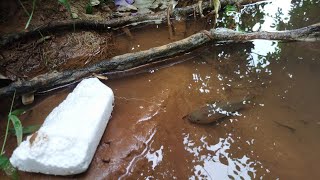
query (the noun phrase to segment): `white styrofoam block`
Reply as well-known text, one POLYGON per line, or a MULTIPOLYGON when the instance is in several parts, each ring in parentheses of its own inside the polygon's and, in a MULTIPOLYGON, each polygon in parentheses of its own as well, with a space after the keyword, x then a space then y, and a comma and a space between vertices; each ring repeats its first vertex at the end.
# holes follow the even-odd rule
POLYGON ((69 94, 65 100, 48 115, 40 129, 20 144, 14 151, 10 161, 12 165, 23 171, 45 173, 43 174, 64 175, 78 174, 85 171, 88 167, 93 157, 97 147, 106 127, 112 112, 114 99, 113 91, 108 87, 102 83, 96 78, 89 78, 80 82, 73 92, 69 94))

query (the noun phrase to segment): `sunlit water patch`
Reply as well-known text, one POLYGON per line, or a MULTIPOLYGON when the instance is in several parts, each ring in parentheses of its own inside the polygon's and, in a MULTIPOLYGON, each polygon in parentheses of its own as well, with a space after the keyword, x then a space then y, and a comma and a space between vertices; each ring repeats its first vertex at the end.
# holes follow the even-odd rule
POLYGON ((262 71, 263 71, 269 74, 270 76, 272 73, 270 68, 269 68, 271 56, 274 56, 275 54, 279 54, 280 50, 278 46, 278 42, 274 41, 260 40, 255 40, 252 42, 254 45, 254 47, 249 54, 248 61, 248 67, 250 67, 252 68, 258 73, 262 71))
POLYGON ((150 149, 147 153, 145 157, 148 159, 148 162, 152 162, 152 169, 154 170, 157 165, 162 161, 163 157, 163 146, 161 146, 160 149, 157 150, 153 152, 150 149))
POLYGON ((190 90, 191 88, 192 90, 193 86, 197 87, 200 93, 210 93, 209 85, 208 84, 210 80, 211 76, 209 75, 205 75, 205 77, 201 77, 203 76, 201 74, 193 73, 192 76, 193 82, 194 80, 195 85, 190 84, 188 87, 190 90))
MULTIPOLYGON (((230 28, 239 31, 251 32, 262 31, 272 31, 285 30, 295 28, 301 28, 299 27, 294 27, 298 21, 301 24, 311 25, 307 22, 318 22, 320 17, 314 17, 313 13, 319 9, 319 1, 299 0, 292 2, 289 0, 272 0, 270 1, 263 1, 255 4, 245 5, 240 11, 226 12, 218 22, 218 26, 230 28)), ((254 69, 254 71, 259 72, 264 71, 270 74, 272 73, 270 68, 267 67, 270 65, 270 58, 276 59, 273 56, 280 54, 279 42, 275 41, 257 40, 253 40, 252 42, 254 46, 251 51, 247 60, 249 61, 248 67, 254 69)))
MULTIPOLYGON (((183 134, 183 143, 185 146, 185 150, 194 156, 193 164, 194 163, 196 164, 193 170, 194 174, 188 178, 192 180, 195 179, 246 179, 257 178, 257 172, 256 167, 258 166, 262 168, 264 167, 260 161, 250 159, 246 154, 241 157, 232 157, 232 153, 227 152, 232 148, 236 148, 231 146, 235 142, 231 133, 225 138, 219 138, 219 142, 215 144, 211 144, 207 141, 205 136, 202 136, 199 141, 196 139, 192 140, 189 134, 183 134), (198 147, 195 142, 201 142, 198 147)), ((246 142, 250 144, 249 145, 254 143, 254 139, 246 142)), ((271 172, 267 169, 264 169, 266 173, 271 172)))
MULTIPOLYGON (((269 1, 265 1, 259 2, 253 5, 251 4, 243 6, 241 10, 237 12, 236 11, 230 12, 225 12, 223 17, 218 21, 218 25, 221 26, 226 27, 234 29, 238 31, 244 31, 248 32, 255 31, 266 31, 285 30, 286 28, 283 24, 288 24, 292 21, 291 17, 295 15, 294 10, 303 6, 307 6, 309 4, 316 6, 320 2, 316 1, 305 1, 301 0, 291 4, 291 0, 273 0, 269 1)), ((306 16, 303 20, 308 22, 309 18, 305 15, 309 12, 303 10, 302 14, 306 16)))

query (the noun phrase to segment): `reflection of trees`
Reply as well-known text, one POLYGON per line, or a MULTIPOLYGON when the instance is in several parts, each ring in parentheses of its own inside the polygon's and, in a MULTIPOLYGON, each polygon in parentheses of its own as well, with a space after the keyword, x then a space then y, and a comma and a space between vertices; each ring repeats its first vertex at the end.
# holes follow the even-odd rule
MULTIPOLYGON (((219 63, 215 67, 217 72, 223 76, 227 76, 233 79, 234 85, 238 85, 241 84, 241 87, 245 87, 256 88, 260 87, 267 82, 270 76, 271 72, 269 65, 275 63, 279 60, 281 54, 281 50, 278 46, 278 43, 274 42, 272 45, 268 44, 266 46, 273 46, 275 49, 271 52, 266 52, 262 54, 258 54, 254 52, 256 48, 262 48, 259 46, 255 47, 253 43, 234 44, 230 44, 221 46, 221 51, 224 52, 224 56, 219 57, 219 63)), ((218 52, 220 50, 217 48, 218 52)))
POLYGON ((226 12, 223 12, 222 18, 221 20, 217 22, 217 27, 222 27, 231 29, 235 29, 236 26, 239 22, 236 21, 236 16, 238 16, 238 13, 233 13, 228 15, 226 12))
POLYGON ((253 46, 254 45, 250 42, 246 43, 234 43, 214 44, 206 46, 198 55, 200 61, 196 61, 196 63, 201 65, 206 64, 207 70, 200 70, 196 69, 193 75, 193 79, 195 83, 192 88, 198 90, 202 93, 209 93, 213 91, 218 91, 225 95, 231 92, 233 87, 237 86, 240 83, 238 82, 246 79, 244 78, 240 78, 240 72, 244 75, 247 71, 247 66, 248 62, 246 60, 253 46), (215 81, 214 85, 210 83, 215 81))
POLYGON ((217 73, 222 75, 223 77, 227 76, 233 79, 235 79, 231 77, 236 76, 240 76, 234 73, 237 71, 246 72, 248 63, 247 58, 249 57, 251 50, 254 46, 251 42, 247 42, 249 43, 238 43, 216 44, 211 45, 213 46, 208 46, 207 45, 206 50, 202 50, 202 51, 199 55, 201 61, 206 63, 214 68, 217 73))
MULTIPOLYGON (((281 47, 281 59, 312 59, 314 60, 319 58, 320 54, 319 50, 320 48, 320 43, 318 42, 297 42, 293 43, 283 43, 278 46, 281 47)), ((319 63, 316 61, 315 61, 315 62, 319 63)))
MULTIPOLYGON (((252 52, 251 54, 256 54, 256 58, 252 57, 247 60, 252 60, 253 64, 252 65, 254 66, 253 69, 256 69, 257 72, 261 71, 265 71, 266 73, 266 65, 267 67, 268 63, 271 63, 271 61, 279 60, 280 56, 281 50, 279 43, 274 41, 268 41, 273 43, 271 44, 267 44, 265 45, 272 48, 270 49, 263 53, 267 53, 265 54, 260 54, 252 52)), ((256 46, 255 48, 257 48, 256 46)))
POLYGON ((251 32, 254 25, 258 23, 262 24, 264 21, 263 19, 265 15, 265 12, 263 12, 263 7, 268 3, 262 3, 258 5, 258 4, 247 6, 246 8, 242 9, 240 13, 234 13, 228 14, 227 12, 223 12, 222 20, 216 24, 219 27, 223 27, 232 29, 236 29, 237 27, 237 30, 242 31, 251 32), (238 21, 238 16, 240 16, 238 21))
POLYGON ((251 32, 254 25, 255 26, 257 23, 262 24, 264 23, 264 16, 266 16, 266 12, 264 12, 264 6, 268 3, 262 3, 260 4, 256 4, 253 6, 249 6, 245 9, 242 11, 241 18, 241 23, 239 23, 239 26, 240 30, 243 30, 247 32, 251 32))
MULTIPOLYGON (((279 30, 286 29, 294 29, 303 27, 312 24, 320 22, 319 8, 320 10, 320 0, 315 0, 311 1, 307 0, 291 0, 292 9, 289 13, 290 19, 288 23, 279 22, 279 30)), ((288 57, 292 57, 296 58, 298 57, 310 59, 317 58, 319 54, 317 50, 319 49, 319 43, 314 43, 296 42, 294 46, 290 43, 283 43, 278 45, 281 49, 281 59, 287 59, 288 57), (293 50, 293 47, 297 47, 295 50, 293 50)))
POLYGON ((224 76, 232 74, 240 69, 244 72, 247 67, 248 63, 246 59, 248 58, 252 48, 254 47, 252 43, 248 42, 249 43, 237 43, 225 44, 217 45, 212 48, 210 48, 210 54, 206 54, 205 56, 209 57, 206 61, 210 64, 214 64, 214 66, 218 73, 224 75, 224 76), (219 60, 219 63, 215 62, 219 60))
POLYGON ((288 23, 289 24, 286 24, 282 22, 279 23, 279 29, 293 29, 302 27, 307 26, 311 24, 318 23, 320 20, 319 10, 320 8, 320 0, 315 0, 311 1, 307 0, 292 0, 291 2, 293 7, 289 14, 290 15, 290 19, 288 23))
MULTIPOLYGON (((292 52, 293 45, 288 43, 279 43, 271 45, 267 43, 256 47, 251 43, 238 43, 234 44, 228 44, 218 45, 211 49, 211 60, 215 61, 219 61, 219 63, 212 63, 217 72, 223 77, 232 76, 233 82, 241 83, 246 81, 249 79, 253 80, 255 84, 266 82, 272 72, 275 63, 287 63, 283 61, 289 58, 287 57, 317 59, 314 55, 315 53, 307 53, 299 50, 292 52), (263 53, 259 54, 253 48, 262 48, 263 53), (237 70, 242 76, 244 71, 246 73, 244 78, 239 78, 240 74, 235 73, 237 70)), ((292 29, 298 28, 319 22, 320 20, 319 12, 320 6, 320 0, 315 0, 311 1, 307 0, 292 0, 291 4, 292 8, 279 6, 276 12, 267 12, 265 9, 270 2, 257 4, 245 7, 240 13, 233 12, 228 14, 225 11, 217 27, 223 27, 250 32, 254 26, 259 30, 259 25, 270 26, 277 30, 292 29), (291 9, 288 15, 286 9, 291 9), (265 20, 268 20, 265 25, 265 20)), ((308 50, 317 52, 320 43, 313 44, 307 43, 297 43, 296 46, 302 46, 298 49, 308 50)), ((245 85, 249 85, 248 83, 242 83, 245 85)))
POLYGON ((320 6, 320 0, 312 0, 314 1, 306 0, 292 0, 291 5, 292 7, 287 18, 284 13, 282 7, 279 7, 275 14, 270 14, 265 10, 265 6, 273 2, 260 3, 248 6, 242 9, 240 13, 231 13, 223 12, 222 20, 217 23, 218 27, 224 27, 234 29, 241 31, 251 32, 254 26, 258 26, 258 30, 260 30, 258 25, 262 25, 265 21, 264 19, 268 16, 273 19, 274 24, 271 24, 272 27, 276 27, 277 30, 293 29, 302 27, 319 22, 320 20, 319 12, 320 6))

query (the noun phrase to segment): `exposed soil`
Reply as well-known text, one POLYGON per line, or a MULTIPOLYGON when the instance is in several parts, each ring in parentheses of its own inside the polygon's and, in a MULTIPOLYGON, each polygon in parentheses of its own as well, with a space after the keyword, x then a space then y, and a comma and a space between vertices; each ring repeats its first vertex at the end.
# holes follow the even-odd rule
MULTIPOLYGON (((48 34, 38 39, 26 39, 12 44, 1 49, 0 58, 0 73, 12 80, 25 79, 29 79, 40 74, 56 70, 77 69, 101 60, 107 59, 116 55, 142 50, 161 45, 184 38, 204 28, 207 29, 211 27, 207 22, 211 20, 209 16, 207 19, 201 19, 196 23, 187 23, 174 20, 175 28, 173 37, 169 37, 153 39, 143 35, 142 28, 144 25, 128 28, 121 28, 117 30, 110 30, 106 32, 88 31, 78 31, 76 28, 74 32, 60 32, 53 34, 48 34), (139 27, 139 34, 134 34, 136 27, 139 27), (135 43, 136 47, 132 47, 135 43)), ((30 25, 28 29, 32 29, 54 22, 62 22, 71 18, 69 13, 62 5, 55 1, 46 2, 42 1, 37 1, 35 11, 30 25)), ((28 19, 23 10, 18 2, 12 2, 8 4, 1 4, 0 9, 9 9, 15 13, 11 13, 4 14, 0 28, 0 32, 4 34, 22 31, 25 31, 24 26, 28 19)), ((71 1, 71 10, 78 15, 78 19, 96 21, 107 20, 115 16, 115 6, 111 3, 107 4, 103 3, 95 7, 92 15, 84 13, 88 1, 71 1), (107 12, 105 9, 106 6, 111 8, 107 12)), ((158 27, 164 28, 164 25, 148 25, 147 31, 160 37, 168 33, 164 31, 159 32, 158 27)), ((28 10, 32 9, 32 3, 27 1, 21 1, 28 10)), ((127 13, 120 13, 120 16, 131 15, 127 13)))
POLYGON ((94 32, 75 32, 65 35, 45 36, 49 39, 37 44, 38 40, 12 46, 2 53, 2 57, 1 66, 5 69, 1 72, 15 81, 18 78, 31 78, 37 75, 56 70, 61 70, 79 68, 97 61, 97 60, 106 59, 112 57, 116 54, 115 44, 110 33, 101 34, 94 32))
MULTIPOLYGON (((110 58, 118 53, 112 32, 86 32, 72 32, 67 34, 63 32, 53 35, 52 34, 39 39, 34 39, 15 43, 9 47, 3 48, 1 54, 0 73, 8 77, 13 80, 31 78, 37 75, 50 71, 76 68, 81 67, 94 62, 98 60, 110 58)), ((41 0, 37 1, 35 11, 29 28, 31 29, 53 22, 57 22, 67 20, 71 18, 67 10, 57 1, 45 1, 41 0)), ((11 1, 7 6, 3 5, 1 7, 2 9, 6 8, 10 9, 16 9, 14 14, 8 14, 4 16, 0 25, 1 33, 9 33, 23 31, 24 26, 28 19, 20 5, 11 1)), ((77 13, 79 19, 95 20, 108 19, 111 12, 106 12, 101 9, 102 5, 94 8, 94 14, 90 15, 84 14, 87 1, 71 1, 72 12, 77 13)), ((21 1, 28 10, 32 9, 31 1, 21 1)), ((108 6, 104 4, 103 6, 108 6)))

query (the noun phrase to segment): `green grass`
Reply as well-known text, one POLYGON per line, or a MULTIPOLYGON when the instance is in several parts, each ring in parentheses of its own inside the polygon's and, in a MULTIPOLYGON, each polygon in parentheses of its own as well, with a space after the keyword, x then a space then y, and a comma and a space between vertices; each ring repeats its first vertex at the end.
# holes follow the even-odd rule
MULTIPOLYGON (((8 116, 8 118, 6 130, 3 144, 1 149, 0 160, 0 169, 4 171, 11 179, 18 179, 18 175, 17 171, 12 165, 10 162, 8 157, 4 155, 4 150, 6 142, 8 135, 9 128, 10 124, 10 120, 13 121, 17 137, 18 144, 22 139, 22 126, 20 120, 12 117, 13 116, 18 117, 12 114, 12 109, 15 97, 16 91, 13 96, 13 98, 8 116), (20 137, 20 132, 21 134, 21 140, 20 137), (11 115, 11 119, 10 117, 11 115), (20 130, 21 128, 21 132, 20 130), (12 120, 13 119, 15 120, 12 120), (17 122, 18 121, 20 122, 17 122)), ((17 111, 16 112, 17 114, 17 111)))
MULTIPOLYGON (((25 26, 25 28, 26 30, 29 26, 32 20, 36 4, 36 1, 38 0, 33 0, 32 3, 32 10, 30 14, 29 12, 25 7, 21 1, 22 0, 19 0, 19 2, 24 11, 28 17, 29 17, 27 22, 25 26)), ((60 3, 66 8, 70 15, 71 18, 72 16, 72 14, 70 5, 68 0, 58 0, 59 4, 60 3)))
POLYGON ((70 4, 68 0, 58 0, 67 10, 70 14, 71 18, 72 16, 72 14, 70 4))
POLYGON ((37 0, 33 0, 32 7, 32 11, 30 15, 29 13, 29 18, 26 24, 25 28, 26 30, 29 26, 32 19, 35 7, 36 1, 37 0))
POLYGON ((93 12, 93 8, 90 2, 86 5, 86 14, 92 14, 93 12))
POLYGON ((6 174, 6 175, 10 177, 10 179, 19 179, 19 177, 17 171, 12 165, 9 160, 5 155, 1 154, 0 157, 0 169, 3 170, 6 174))
MULTIPOLYGON (((1 150, 0 154, 2 154, 0 155, 4 154, 4 150, 8 134, 10 123, 10 118, 8 117, 7 125, 5 135, 3 144, 1 150)), ((13 98, 10 109, 8 116, 11 115, 13 105, 15 97, 16 92, 14 92, 13 98)))
POLYGON ((9 160, 9 159, 5 154, 5 147, 9 133, 10 132, 14 133, 17 139, 17 145, 19 145, 22 141, 23 134, 30 134, 38 130, 40 126, 38 125, 23 127, 21 122, 19 118, 17 117, 19 116, 26 112, 25 109, 20 109, 12 110, 16 93, 15 91, 13 97, 10 108, 10 110, 8 114, 7 124, 5 132, 5 136, 3 142, 0 155, 0 169, 6 173, 10 178, 11 179, 18 179, 18 175, 17 171, 12 165, 9 160), (10 128, 10 124, 12 124, 14 128, 10 128))

